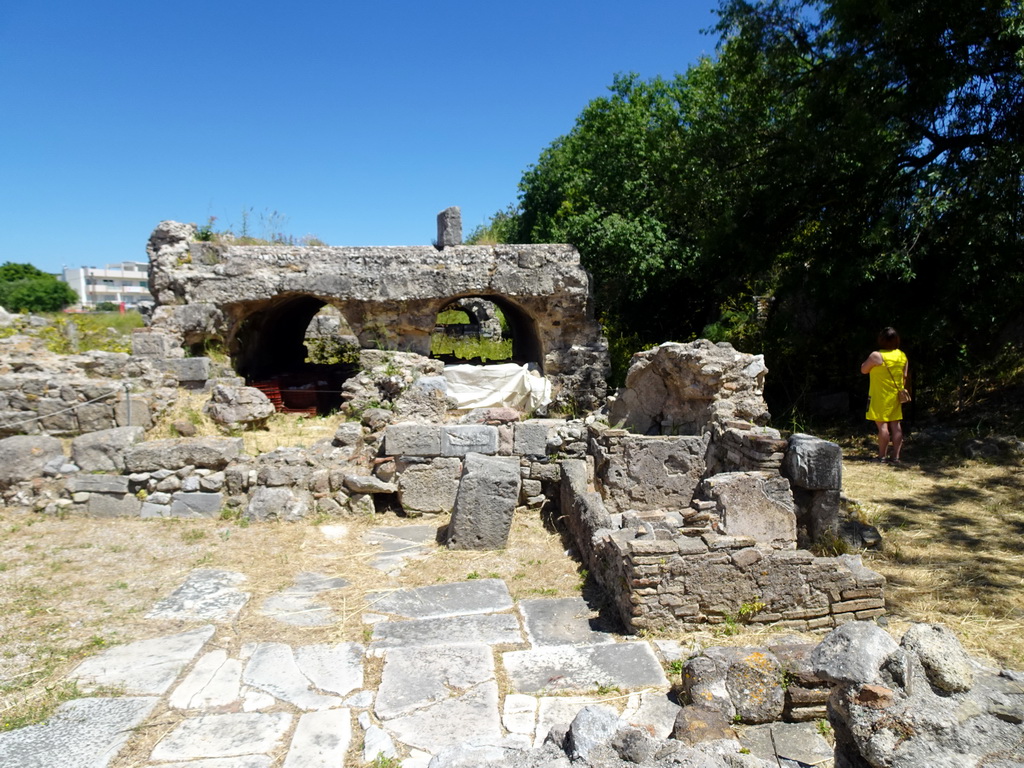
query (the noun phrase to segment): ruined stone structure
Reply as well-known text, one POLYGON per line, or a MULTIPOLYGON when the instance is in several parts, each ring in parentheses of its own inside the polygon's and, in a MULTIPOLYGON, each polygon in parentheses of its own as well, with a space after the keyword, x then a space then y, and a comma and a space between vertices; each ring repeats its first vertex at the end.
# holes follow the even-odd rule
POLYGON ((438 312, 454 302, 476 296, 500 306, 513 336, 513 359, 520 363, 533 363, 552 382, 556 403, 592 410, 603 402, 608 364, 607 345, 594 318, 589 279, 574 248, 566 245, 528 245, 417 247, 327 247, 247 246, 194 241, 195 226, 170 221, 159 224, 149 240, 150 284, 157 301, 152 327, 174 334, 185 345, 193 348, 212 339, 224 343, 238 374, 251 381, 302 368, 307 355, 303 340, 310 321, 325 304, 336 307, 363 348, 383 348, 427 355, 438 312))

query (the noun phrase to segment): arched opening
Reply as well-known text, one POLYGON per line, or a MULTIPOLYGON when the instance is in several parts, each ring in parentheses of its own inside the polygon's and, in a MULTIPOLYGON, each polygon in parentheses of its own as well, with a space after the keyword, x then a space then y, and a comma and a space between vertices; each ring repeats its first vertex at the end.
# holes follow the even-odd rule
POLYGON ((451 298, 441 305, 431 340, 431 357, 442 360, 447 364, 464 364, 515 363, 521 365, 534 365, 543 372, 543 352, 534 322, 524 311, 502 297, 471 295, 451 298))
POLYGON ((341 386, 358 368, 358 345, 339 310, 318 297, 304 294, 293 294, 278 297, 249 312, 242 321, 229 346, 235 370, 248 384, 264 391, 279 411, 327 414, 341 406, 341 386))

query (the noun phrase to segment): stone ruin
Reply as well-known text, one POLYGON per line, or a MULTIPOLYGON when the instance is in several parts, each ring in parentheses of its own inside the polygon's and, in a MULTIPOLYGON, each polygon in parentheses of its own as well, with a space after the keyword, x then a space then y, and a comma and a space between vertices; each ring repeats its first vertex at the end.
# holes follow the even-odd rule
MULTIPOLYGON (((76 513, 104 517, 216 517, 226 510, 252 520, 297 520, 311 516, 364 515, 392 510, 410 516, 449 516, 443 540, 456 549, 505 547, 514 511, 525 508, 557 522, 626 631, 687 630, 736 622, 819 632, 884 615, 884 580, 854 556, 816 557, 806 547, 850 533, 840 505, 842 456, 838 446, 810 435, 783 436, 771 427, 762 394, 767 369, 763 358, 710 342, 668 343, 635 355, 624 388, 605 403, 606 345, 591 314, 589 280, 570 246, 458 246, 439 237, 442 248, 303 248, 195 243, 193 226, 164 221, 150 239, 152 281, 158 301, 151 326, 134 333, 132 354, 92 353, 55 359, 7 343, 0 378, 0 436, 0 479, 5 505, 49 513, 76 513), (358 365, 340 377, 341 400, 349 416, 333 436, 306 448, 282 448, 257 456, 246 455, 241 437, 145 439, 146 431, 183 386, 211 392, 205 412, 228 430, 256 427, 274 408, 262 391, 245 385, 256 378, 302 374, 305 339, 333 337, 358 346, 358 365), (556 403, 593 411, 584 418, 530 418, 510 407, 455 411, 444 390, 444 362, 426 357, 438 310, 455 305, 485 315, 488 304, 501 306, 515 339, 516 358, 536 365, 556 385, 556 403), (231 370, 187 353, 213 341, 223 342, 231 356, 231 370), (71 437, 70 450, 56 436, 71 437)), ((830 684, 808 675, 802 706, 784 702, 770 718, 799 720, 822 715, 830 684)), ((692 676, 714 694, 746 655, 695 663, 692 676)), ((750 650, 759 659, 796 653, 780 648, 750 650)), ((700 683, 689 696, 700 700, 700 683)))

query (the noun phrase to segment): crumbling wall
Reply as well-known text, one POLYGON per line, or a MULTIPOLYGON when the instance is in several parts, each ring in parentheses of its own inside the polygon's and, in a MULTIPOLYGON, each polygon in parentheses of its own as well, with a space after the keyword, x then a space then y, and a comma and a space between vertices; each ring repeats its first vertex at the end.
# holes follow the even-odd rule
POLYGON ((603 405, 608 364, 607 344, 594 317, 589 277, 580 264, 579 253, 569 245, 540 245, 365 247, 244 246, 194 241, 194 227, 162 221, 149 240, 150 281, 157 304, 152 324, 177 334, 186 345, 208 337, 224 341, 241 375, 259 375, 268 364, 267 347, 277 356, 293 354, 299 364, 306 325, 325 303, 337 308, 364 348, 378 347, 427 355, 438 312, 461 297, 479 297, 499 304, 511 327, 516 361, 537 363, 555 390, 556 403, 587 410, 603 405))

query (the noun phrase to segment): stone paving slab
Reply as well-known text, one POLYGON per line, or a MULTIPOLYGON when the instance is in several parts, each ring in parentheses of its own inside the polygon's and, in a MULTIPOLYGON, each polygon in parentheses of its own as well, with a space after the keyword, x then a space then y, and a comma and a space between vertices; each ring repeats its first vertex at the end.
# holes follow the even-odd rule
POLYGON ((309 713, 302 715, 296 727, 288 754, 282 768, 338 768, 342 766, 352 738, 351 714, 346 708, 326 711, 309 713))
POLYGON ((390 527, 380 527, 371 529, 370 534, 377 536, 384 536, 417 544, 429 545, 436 544, 438 533, 438 526, 430 524, 411 525, 390 527))
POLYGON ((191 572, 184 583, 169 596, 159 602, 145 617, 151 619, 173 619, 211 621, 228 621, 235 618, 249 599, 250 594, 240 590, 236 587, 247 580, 243 574, 217 569, 198 569, 191 572))
POLYGON ((628 724, 644 727, 655 736, 662 739, 668 739, 672 734, 677 716, 681 709, 680 705, 671 700, 665 691, 630 694, 621 716, 628 724))
POLYGON ((296 576, 293 586, 265 599, 260 608, 261 613, 293 626, 307 627, 332 625, 338 620, 330 608, 316 601, 316 596, 324 592, 345 587, 349 583, 344 579, 313 572, 302 572, 296 576))
POLYGON ((542 746, 545 738, 552 727, 559 724, 569 724, 581 710, 590 705, 599 703, 600 697, 543 697, 539 699, 536 731, 533 746, 538 747, 542 746))
POLYGON ((372 539, 368 537, 364 539, 367 543, 379 546, 381 551, 370 560, 369 565, 374 568, 390 574, 400 570, 411 560, 422 559, 428 556, 429 551, 426 547, 406 541, 376 537, 372 539))
POLYGON ((409 589, 398 590, 375 600, 371 598, 373 610, 414 619, 423 619, 507 611, 513 604, 510 594, 502 579, 481 579, 409 589))
POLYGON ((243 682, 268 693, 303 710, 321 710, 339 706, 343 702, 337 697, 324 695, 312 690, 310 679, 303 673, 290 646, 282 643, 260 643, 256 647, 243 672, 243 682))
POLYGON ((88 686, 106 686, 120 688, 130 694, 153 695, 165 693, 214 633, 214 626, 209 625, 174 635, 136 642, 112 648, 85 660, 72 672, 71 677, 80 680, 88 686))
POLYGON ((61 705, 46 723, 0 733, 0 766, 10 768, 106 768, 126 743, 134 728, 142 724, 152 712, 159 699, 154 697, 122 697, 118 698, 91 698, 68 701, 61 705))
POLYGON ((490 648, 483 645, 470 646, 394 649, 387 652, 375 704, 375 712, 380 719, 388 720, 458 695, 459 692, 495 678, 494 658, 490 648))
POLYGON ((488 743, 499 743, 502 737, 498 709, 498 684, 492 680, 480 684, 464 692, 460 696, 440 701, 404 716, 385 721, 384 726, 399 741, 407 745, 435 753, 444 747, 465 742, 488 743))
POLYGON ((513 614, 479 614, 470 616, 380 622, 374 625, 370 650, 375 655, 381 655, 386 649, 401 647, 426 647, 433 646, 517 644, 523 642, 523 636, 516 618, 513 614))
POLYGON ((241 697, 242 661, 228 658, 226 651, 219 649, 203 655, 194 666, 186 678, 174 691, 169 700, 169 707, 176 709, 214 709, 229 706, 241 697))
POLYGON ((212 759, 170 763, 164 762, 149 764, 150 768, 270 768, 273 762, 271 757, 263 755, 250 755, 227 758, 216 758, 212 759))
POLYGON ((157 744, 150 757, 154 761, 179 761, 209 758, 226 758, 269 753, 277 749, 292 723, 292 714, 279 713, 248 713, 214 714, 187 719, 181 723, 157 744))
POLYGON ((334 644, 319 644, 295 647, 293 651, 298 669, 317 689, 340 696, 344 696, 352 691, 362 687, 364 678, 363 663, 365 648, 359 644, 349 642, 334 644))
POLYGON ((518 603, 518 608, 523 617, 529 643, 535 646, 568 645, 588 645, 614 642, 614 638, 606 632, 595 630, 599 623, 595 613, 582 598, 572 597, 568 598, 522 600, 518 603))
POLYGON ((649 644, 643 641, 589 646, 548 646, 530 650, 506 652, 501 656, 515 692, 534 693, 564 691, 589 691, 601 685, 615 686, 624 691, 647 687, 668 688, 669 683, 649 644))

